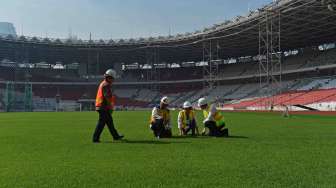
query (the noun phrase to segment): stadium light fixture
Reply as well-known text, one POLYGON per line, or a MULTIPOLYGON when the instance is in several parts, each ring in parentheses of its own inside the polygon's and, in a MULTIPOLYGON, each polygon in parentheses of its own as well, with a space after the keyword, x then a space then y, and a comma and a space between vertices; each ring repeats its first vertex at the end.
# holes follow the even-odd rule
POLYGON ((330 0, 321 0, 322 7, 323 6, 325 6, 329 9, 327 10, 334 11, 336 8, 336 3, 334 1, 330 0))

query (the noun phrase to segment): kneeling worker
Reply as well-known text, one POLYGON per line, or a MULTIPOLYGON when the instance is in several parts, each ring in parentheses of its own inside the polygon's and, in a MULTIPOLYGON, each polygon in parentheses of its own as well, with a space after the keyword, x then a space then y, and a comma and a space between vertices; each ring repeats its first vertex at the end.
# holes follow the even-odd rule
POLYGON ((150 123, 150 128, 151 128, 153 132, 155 137, 159 139, 162 138, 168 138, 172 137, 171 125, 170 116, 170 112, 168 108, 167 108, 169 104, 169 100, 168 97, 163 97, 160 102, 160 105, 153 108, 150 123))
POLYGON ((178 117, 178 127, 180 131, 180 136, 187 135, 191 130, 192 132, 192 136, 198 135, 199 133, 198 128, 196 124, 195 115, 194 111, 193 111, 191 103, 188 101, 186 101, 183 105, 183 110, 179 112, 178 117))
POLYGON ((228 137, 228 130, 225 126, 224 116, 216 109, 216 105, 214 104, 209 105, 206 99, 204 98, 200 98, 198 101, 198 106, 203 110, 204 120, 203 122, 205 127, 202 133, 202 135, 207 135, 211 136, 220 137, 225 136, 223 137, 228 137), (208 133, 206 133, 206 129, 208 129, 208 133))

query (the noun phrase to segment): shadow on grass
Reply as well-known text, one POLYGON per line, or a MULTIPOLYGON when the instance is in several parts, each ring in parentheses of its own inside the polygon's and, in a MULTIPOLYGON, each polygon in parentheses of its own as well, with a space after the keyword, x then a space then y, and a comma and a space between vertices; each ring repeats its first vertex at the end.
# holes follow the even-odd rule
POLYGON ((175 144, 190 143, 188 142, 170 142, 169 139, 155 140, 128 140, 124 139, 124 140, 117 141, 113 141, 101 142, 106 144, 110 143, 117 144, 154 144, 152 145, 161 144, 175 144))
MULTIPOLYGON (((214 137, 206 136, 174 136, 171 138, 176 139, 203 139, 212 138, 214 137)), ((248 137, 244 136, 231 136, 227 137, 217 137, 215 138, 220 138, 235 139, 248 139, 248 137)))
POLYGON ((228 136, 230 137, 225 137, 223 138, 234 139, 248 139, 248 137, 244 136, 228 136))
MULTIPOLYGON (((189 143, 191 142, 181 141, 173 141, 168 138, 163 138, 165 139, 157 140, 128 140, 126 139, 118 141, 111 141, 101 142, 104 144, 150 144, 154 145, 177 144, 182 144, 189 143)), ((212 138, 214 137, 204 136, 174 136, 170 139, 207 139, 212 138)), ((216 138, 231 139, 248 139, 248 137, 244 136, 230 136, 228 137, 218 137, 216 138)))
POLYGON ((173 136, 170 138, 175 139, 196 139, 209 138, 208 136, 191 136, 187 135, 189 136, 173 136))

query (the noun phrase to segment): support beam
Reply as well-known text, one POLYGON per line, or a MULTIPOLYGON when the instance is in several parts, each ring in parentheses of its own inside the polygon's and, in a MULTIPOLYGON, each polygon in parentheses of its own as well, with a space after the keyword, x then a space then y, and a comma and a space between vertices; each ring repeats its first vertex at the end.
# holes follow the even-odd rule
MULTIPOLYGON (((264 17, 260 20, 259 27, 259 69, 260 95, 266 96, 274 96, 278 94, 282 93, 282 62, 281 39, 281 13, 278 11, 268 10, 264 17), (267 76, 261 76, 265 74, 267 76)), ((265 102, 268 104, 261 104, 261 106, 266 106, 270 108, 268 109, 273 109, 274 99, 273 97, 270 97, 270 100, 265 102)))
POLYGON ((212 88, 216 86, 217 84, 217 79, 216 79, 219 73, 218 62, 215 61, 215 59, 218 59, 219 55, 219 49, 218 42, 216 41, 209 40, 203 42, 203 63, 205 63, 205 65, 203 65, 203 76, 204 80, 203 87, 206 88, 212 88), (216 50, 213 49, 217 48, 216 49, 216 50), (215 43, 215 48, 214 46, 215 43))

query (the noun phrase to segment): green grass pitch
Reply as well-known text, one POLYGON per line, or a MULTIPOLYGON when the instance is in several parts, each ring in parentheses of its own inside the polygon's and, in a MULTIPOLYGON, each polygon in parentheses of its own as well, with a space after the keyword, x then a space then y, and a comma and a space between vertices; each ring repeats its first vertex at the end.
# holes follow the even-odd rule
MULTIPOLYGON (((206 137, 190 138, 179 138, 155 140, 148 127, 149 112, 114 112, 114 119, 117 129, 126 136, 126 141, 113 142, 106 128, 103 133, 101 145, 91 143, 92 134, 96 124, 97 112, 84 112, 80 113, 0 113, 0 187, 19 188, 54 187, 82 187, 145 187, 252 187, 336 187, 336 117, 306 116, 296 116, 286 119, 277 114, 255 113, 225 113, 227 125, 230 130, 231 138, 210 138, 206 137)), ((172 112, 174 132, 177 135, 176 120, 177 112, 172 112)))

